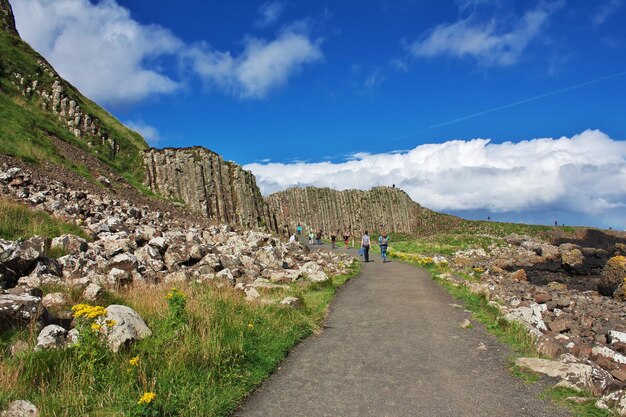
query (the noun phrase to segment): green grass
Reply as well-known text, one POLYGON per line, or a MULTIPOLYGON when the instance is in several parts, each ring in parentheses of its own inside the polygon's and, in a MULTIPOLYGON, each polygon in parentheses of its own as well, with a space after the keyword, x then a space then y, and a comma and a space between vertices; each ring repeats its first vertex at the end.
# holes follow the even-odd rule
POLYGON ((250 392, 273 372, 293 346, 320 328, 336 289, 359 272, 359 264, 350 266, 350 274, 304 288, 297 285, 278 292, 277 299, 290 294, 301 298, 303 307, 296 309, 269 304, 246 302, 242 294, 230 288, 207 284, 197 284, 180 288, 186 295, 185 320, 182 327, 172 327, 165 296, 169 289, 162 287, 132 288, 122 295, 126 304, 136 309, 145 320, 153 332, 152 336, 115 355, 101 348, 88 362, 79 356, 80 349, 67 349, 58 351, 36 352, 17 358, 4 357, 0 364, 0 410, 12 399, 25 398, 38 405, 41 415, 58 416, 128 416, 142 394, 151 390, 158 396, 153 404, 158 416, 229 416, 250 392), (138 368, 130 366, 128 361, 137 355, 140 359, 138 368))
POLYGON ((15 72, 30 79, 36 79, 49 90, 54 80, 36 63, 42 58, 26 43, 5 31, 0 31, 0 103, 0 152, 19 158, 30 163, 37 163, 44 160, 62 165, 92 180, 90 173, 83 167, 75 165, 61 156, 50 140, 50 135, 92 154, 111 167, 141 191, 145 192, 146 188, 140 186, 144 176, 144 167, 141 153, 148 146, 140 135, 127 128, 102 108, 85 97, 70 84, 63 82, 64 94, 71 96, 84 111, 99 120, 101 129, 119 144, 121 152, 113 158, 107 145, 102 145, 98 138, 92 138, 92 146, 87 146, 88 138, 76 138, 58 118, 50 112, 42 110, 40 97, 34 94, 30 97, 24 97, 13 83, 15 72))
POLYGON ((74 224, 63 222, 42 211, 36 211, 22 204, 9 202, 0 199, 0 238, 9 240, 26 239, 36 235, 52 238, 65 234, 71 234, 80 236, 84 238, 88 237, 82 229, 74 224))
POLYGON ((580 403, 567 400, 571 397, 575 397, 590 398, 590 396, 576 390, 565 388, 551 388, 542 393, 541 397, 568 408, 576 417, 605 417, 616 416, 613 412, 606 410, 599 409, 595 404, 595 399, 580 403))

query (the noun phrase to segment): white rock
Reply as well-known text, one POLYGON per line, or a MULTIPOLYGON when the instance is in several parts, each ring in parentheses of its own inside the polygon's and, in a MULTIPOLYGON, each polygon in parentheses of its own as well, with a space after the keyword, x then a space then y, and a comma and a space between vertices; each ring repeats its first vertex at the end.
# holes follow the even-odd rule
POLYGON ((581 363, 565 363, 561 361, 555 361, 537 358, 518 358, 515 363, 521 367, 527 368, 535 372, 541 373, 549 376, 559 378, 568 383, 581 389, 592 393, 599 396, 613 379, 610 374, 602 369, 594 367, 590 365, 581 363))
POLYGON ((90 283, 85 289, 83 292, 82 297, 86 300, 91 301, 95 301, 101 294, 103 290, 100 286, 94 283, 90 283))
POLYGON ((605 346, 597 345, 592 348, 592 354, 604 357, 612 360, 615 362, 622 364, 626 364, 626 356, 623 355, 605 346))
POLYGON ((285 306, 296 308, 302 307, 301 306, 301 301, 299 298, 295 297, 285 297, 280 303, 280 305, 285 306))
POLYGON ((610 345, 611 344, 618 343, 616 342, 626 343, 626 333, 613 330, 609 330, 608 333, 608 337, 610 345))
POLYGON ((536 330, 547 331, 547 327, 542 318, 542 312, 546 310, 547 306, 543 304, 532 303, 529 307, 519 307, 510 311, 505 315, 505 319, 512 321, 517 321, 532 326, 531 328, 536 330))
POLYGON ((16 400, 11 402, 8 406, 7 410, 3 411, 0 415, 2 417, 38 417, 39 415, 38 408, 37 410, 36 406, 29 402, 24 400, 16 400))
POLYGON ((52 293, 45 295, 42 300, 42 303, 44 307, 48 308, 61 305, 66 304, 67 300, 65 294, 61 293, 52 293))
POLYGON ((116 352, 123 346, 130 342, 143 339, 153 334, 138 313, 129 307, 120 305, 111 305, 106 308, 107 313, 106 320, 115 320, 115 325, 111 327, 105 326, 104 327, 108 342, 109 347, 112 351, 116 352))
POLYGON ((40 333, 37 338, 37 343, 34 350, 56 349, 64 347, 66 343, 67 335, 67 330, 60 326, 56 325, 49 325, 44 327, 40 333))
POLYGON ((259 299, 261 296, 259 292, 254 288, 249 288, 245 290, 244 289, 246 296, 246 300, 251 301, 259 299))

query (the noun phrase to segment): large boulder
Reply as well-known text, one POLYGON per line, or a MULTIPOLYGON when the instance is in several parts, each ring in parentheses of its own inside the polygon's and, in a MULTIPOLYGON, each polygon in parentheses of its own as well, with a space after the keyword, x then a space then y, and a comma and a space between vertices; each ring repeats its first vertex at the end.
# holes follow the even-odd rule
POLYGON ((27 324, 39 318, 43 312, 42 301, 40 297, 32 295, 28 293, 20 294, 0 294, 0 329, 14 326, 27 324))
POLYGON ((29 402, 24 400, 16 400, 9 403, 8 408, 0 414, 1 417, 38 417, 39 415, 38 408, 37 410, 36 406, 29 402))
POLYGON ((134 341, 143 339, 151 335, 151 331, 138 313, 129 307, 120 305, 111 305, 106 308, 106 320, 112 320, 116 323, 111 327, 105 326, 108 345, 112 351, 116 352, 122 347, 134 341))
POLYGON ((542 317, 542 312, 547 311, 547 306, 544 304, 531 303, 531 305, 527 307, 519 307, 509 311, 505 316, 506 320, 519 322, 525 325, 531 332, 537 336, 542 336, 538 331, 547 331, 547 327, 542 317))
POLYGON ((613 295, 619 286, 620 287, 626 279, 626 256, 616 256, 611 258, 610 258, 603 270, 602 274, 602 278, 598 286, 599 292, 604 295, 613 295))
POLYGON ((306 280, 313 282, 320 282, 327 281, 329 278, 327 274, 326 274, 321 266, 315 262, 309 261, 304 264, 300 269, 300 273, 305 276, 306 280))
POLYGON ((57 349, 62 348, 66 345, 67 337, 67 330, 60 326, 56 325, 48 325, 42 329, 40 333, 37 338, 37 343, 34 350, 38 350, 57 349))
POLYGON ((561 386, 574 387, 591 393, 597 396, 601 395, 613 380, 612 376, 606 371, 600 368, 583 363, 578 362, 570 355, 562 355, 561 360, 557 361, 537 358, 519 358, 515 361, 517 365, 548 376, 561 379, 561 386))

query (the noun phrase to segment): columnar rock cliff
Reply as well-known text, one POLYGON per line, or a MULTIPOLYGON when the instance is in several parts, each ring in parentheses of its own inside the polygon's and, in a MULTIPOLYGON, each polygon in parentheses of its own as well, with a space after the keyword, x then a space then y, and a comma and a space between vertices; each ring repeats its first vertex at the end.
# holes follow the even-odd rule
POLYGON ((255 178, 250 172, 231 162, 225 162, 221 156, 207 149, 200 147, 179 149, 150 149, 144 153, 146 176, 146 185, 153 191, 167 197, 184 201, 189 209, 215 221, 224 222, 248 228, 265 227, 272 231, 276 231, 276 223, 256 184, 255 178))
POLYGON ((461 219, 453 216, 437 213, 422 207, 416 203, 402 190, 392 187, 377 187, 368 191, 354 190, 339 191, 326 188, 306 187, 308 188, 293 188, 268 196, 266 200, 276 217, 279 227, 294 229, 299 223, 307 230, 311 229, 316 230, 320 229, 326 233, 340 231, 341 236, 346 229, 358 234, 365 230, 376 232, 388 232, 425 235, 442 231, 459 224, 461 219))

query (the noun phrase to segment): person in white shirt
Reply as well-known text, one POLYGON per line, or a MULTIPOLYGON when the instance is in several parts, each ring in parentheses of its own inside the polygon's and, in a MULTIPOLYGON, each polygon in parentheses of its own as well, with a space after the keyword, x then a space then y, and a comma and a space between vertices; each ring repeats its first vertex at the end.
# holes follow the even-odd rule
POLYGON ((291 243, 295 243, 297 241, 296 234, 294 233, 290 236, 289 241, 291 243))
POLYGON ((363 247, 364 251, 364 256, 365 262, 369 262, 369 257, 370 241, 370 237, 367 230, 365 232, 362 238, 361 246, 363 247))

